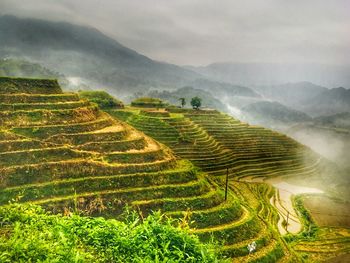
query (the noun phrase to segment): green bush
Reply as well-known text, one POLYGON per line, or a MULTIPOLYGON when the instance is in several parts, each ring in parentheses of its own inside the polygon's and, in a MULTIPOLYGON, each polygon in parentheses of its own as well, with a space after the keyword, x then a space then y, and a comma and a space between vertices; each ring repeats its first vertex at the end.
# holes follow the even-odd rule
POLYGON ((199 109, 201 106, 202 101, 201 98, 200 98, 196 96, 197 97, 193 97, 191 100, 191 105, 193 108, 194 109, 199 109))
POLYGON ((165 219, 160 213, 156 213, 142 220, 136 213, 126 213, 126 223, 114 220, 107 220, 103 218, 92 218, 75 215, 65 216, 48 214, 41 208, 37 206, 25 206, 16 204, 0 208, 0 220, 2 224, 0 228, 0 262, 7 262, 98 262, 220 262, 218 256, 214 254, 208 245, 201 244, 197 237, 189 234, 186 229, 173 226, 174 222, 169 219, 165 219))
POLYGON ((135 107, 142 107, 157 108, 161 108, 166 106, 166 104, 161 100, 157 98, 146 97, 142 97, 136 99, 131 102, 131 105, 135 107))
POLYGON ((96 103, 99 107, 103 109, 114 108, 124 108, 124 107, 123 103, 110 95, 107 92, 103 91, 83 91, 79 92, 79 97, 86 99, 91 102, 96 103))

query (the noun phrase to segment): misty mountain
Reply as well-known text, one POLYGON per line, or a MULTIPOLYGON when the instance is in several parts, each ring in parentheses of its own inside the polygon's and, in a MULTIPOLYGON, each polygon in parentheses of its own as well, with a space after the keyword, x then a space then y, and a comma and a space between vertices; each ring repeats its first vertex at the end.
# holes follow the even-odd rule
POLYGON ((344 168, 350 171, 350 151, 348 150, 350 147, 350 134, 349 130, 343 130, 339 129, 329 126, 320 126, 317 120, 313 122, 297 124, 286 131, 288 135, 302 143, 308 146, 313 150, 339 165, 342 168, 344 168))
POLYGON ((330 89, 307 82, 299 82, 297 83, 291 83, 279 85, 265 86, 258 86, 254 88, 266 98, 277 101, 281 103, 297 110, 302 111, 313 117, 324 115, 329 115, 343 112, 350 111, 350 90, 342 88, 336 88, 330 89))
MULTIPOLYGON (((247 85, 251 87, 266 100, 276 101, 292 109, 303 112, 313 117, 334 114, 349 111, 350 109, 349 89, 341 88, 330 89, 313 83, 322 83, 331 87, 341 83, 350 87, 350 66, 335 66, 312 64, 303 65, 283 64, 249 63, 217 63, 202 67, 186 67, 209 78, 222 82, 226 82, 231 83, 233 87, 238 84, 247 85)), ((234 107, 243 105, 236 100, 227 101, 234 107)), ((288 120, 289 115, 285 116, 288 120)))
POLYGON ((33 19, 24 19, 6 15, 0 18, 0 57, 16 57, 25 58, 40 63, 46 67, 62 73, 69 77, 75 77, 84 79, 98 86, 106 86, 112 89, 117 88, 121 91, 140 90, 152 87, 160 87, 167 88, 180 87, 202 76, 189 70, 170 64, 155 61, 128 48, 93 28, 75 25, 64 22, 55 22, 33 19))
POLYGON ((297 108, 301 106, 304 102, 314 98, 317 95, 327 91, 327 88, 320 86, 314 84, 309 82, 299 82, 295 83, 290 83, 278 85, 262 86, 257 86, 253 88, 266 98, 277 101, 288 106, 297 108))
POLYGON ((191 85, 189 86, 195 87, 194 88, 206 90, 213 94, 215 96, 220 98, 228 97, 241 96, 248 97, 259 98, 262 96, 252 89, 251 88, 238 85, 234 85, 229 83, 216 81, 205 79, 197 79, 189 84, 191 85))
POLYGON ((41 65, 37 63, 32 63, 28 61, 23 60, 9 59, 0 59, 0 76, 15 77, 20 77, 39 78, 60 79, 64 78, 64 75, 46 68, 41 65))
POLYGON ((345 112, 350 112, 350 90, 340 87, 335 89, 326 90, 323 92, 314 96, 314 97, 309 99, 305 99, 301 108, 304 111, 314 116, 318 116, 335 114, 345 112))
POLYGON ((339 113, 334 115, 324 116, 314 118, 313 122, 315 125, 324 127, 333 128, 347 129, 350 130, 350 112, 342 112, 344 113, 339 113))
MULTIPOLYGON (((312 79, 313 74, 306 75, 299 72, 304 68, 293 65, 286 66, 273 64, 243 64, 221 63, 213 64, 206 67, 189 67, 185 68, 161 62, 155 61, 124 46, 118 42, 95 29, 90 27, 75 25, 64 22, 52 22, 43 20, 18 18, 13 16, 0 16, 0 57, 9 58, 14 58, 18 61, 26 59, 36 67, 35 71, 23 62, 21 66, 7 65, 19 76, 44 77, 49 75, 68 80, 75 87, 87 87, 85 83, 95 89, 103 89, 119 97, 124 98, 128 95, 138 92, 146 93, 150 90, 174 90, 186 86, 191 86, 196 90, 201 89, 205 91, 202 95, 203 99, 209 102, 206 106, 233 113, 250 104, 266 100, 276 101, 286 106, 288 110, 274 104, 277 116, 270 116, 281 121, 282 112, 286 114, 285 119, 294 118, 290 110, 302 111, 311 116, 327 115, 350 111, 348 89, 335 89, 329 90, 324 87, 307 82, 272 85, 268 83, 300 79, 312 79), (232 83, 255 83, 254 89, 232 83), (48 70, 45 74, 44 69, 48 70)), ((328 68, 329 72, 325 74, 316 64, 314 71, 319 73, 319 76, 331 76, 335 79, 345 80, 337 73, 332 75, 334 69, 328 68)), ((258 108, 262 111, 270 110, 265 108, 258 108)), ((194 90, 186 90, 192 95, 194 90)), ((8 75, 4 70, 1 74, 8 75)))
POLYGON ((36 78, 57 79, 60 85, 64 90, 69 91, 73 91, 81 89, 87 90, 90 89, 87 85, 80 84, 78 83, 76 84, 66 78, 64 74, 51 70, 45 67, 38 63, 34 63, 26 60, 18 59, 10 59, 4 58, 6 59, 0 59, 0 76, 13 77, 36 78))
POLYGON ((251 123, 255 124, 259 124, 264 126, 281 129, 292 125, 296 123, 310 121, 311 117, 304 113, 285 106, 277 102, 264 101, 260 101, 248 105, 241 108, 242 115, 244 116, 244 119, 251 123))
POLYGON ((266 85, 279 85, 284 83, 305 81, 315 83, 322 86, 333 87, 342 86, 346 88, 350 88, 350 64, 345 66, 341 65, 305 64, 289 64, 267 63, 214 63, 204 67, 198 67, 188 66, 186 68, 194 71, 214 80, 247 86, 266 85))

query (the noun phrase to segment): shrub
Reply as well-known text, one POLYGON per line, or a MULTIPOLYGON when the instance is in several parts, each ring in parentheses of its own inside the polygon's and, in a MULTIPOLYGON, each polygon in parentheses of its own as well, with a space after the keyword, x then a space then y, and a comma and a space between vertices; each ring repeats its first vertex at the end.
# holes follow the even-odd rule
POLYGON ((191 100, 191 105, 193 108, 194 109, 199 109, 201 107, 202 99, 196 96, 197 97, 193 97, 191 100))
POLYGON ((186 229, 174 227, 174 221, 164 218, 159 212, 149 216, 143 220, 135 213, 126 213, 126 222, 96 218, 84 217, 76 215, 65 216, 48 214, 40 207, 31 205, 27 206, 15 204, 0 208, 0 220, 2 224, 0 231, 0 262, 7 262, 219 262, 218 256, 210 250, 208 245, 201 244, 197 237, 189 234, 186 229))
POLYGON ((86 99, 91 102, 96 103, 99 107, 103 109, 114 108, 124 108, 124 104, 119 100, 111 96, 111 95, 104 91, 83 91, 79 92, 79 97, 86 99))
POLYGON ((166 106, 166 104, 161 100, 157 98, 145 97, 140 97, 142 98, 138 98, 131 102, 131 105, 135 107, 142 107, 157 108, 161 108, 166 106))

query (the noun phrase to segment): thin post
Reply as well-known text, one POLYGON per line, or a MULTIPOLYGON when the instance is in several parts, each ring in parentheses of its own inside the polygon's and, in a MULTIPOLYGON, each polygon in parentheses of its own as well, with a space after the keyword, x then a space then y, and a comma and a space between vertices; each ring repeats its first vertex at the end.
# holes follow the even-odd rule
POLYGON ((226 178, 225 193, 225 202, 227 200, 228 188, 228 179, 229 169, 227 168, 226 178))

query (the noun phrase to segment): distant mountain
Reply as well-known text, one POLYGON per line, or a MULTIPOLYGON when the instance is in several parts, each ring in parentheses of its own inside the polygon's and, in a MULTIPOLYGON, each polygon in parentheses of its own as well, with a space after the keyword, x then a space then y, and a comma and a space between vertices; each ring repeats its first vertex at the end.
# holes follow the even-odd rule
POLYGON ((340 87, 338 88, 330 89, 316 95, 312 98, 305 99, 301 108, 302 110, 311 114, 315 116, 329 115, 334 114, 345 112, 350 112, 350 90, 340 87))
POLYGON ((303 102, 313 98, 317 95, 327 90, 327 88, 320 86, 314 84, 309 82, 298 82, 296 83, 288 83, 279 85, 261 86, 255 86, 254 89, 261 94, 266 98, 277 101, 283 104, 287 105, 291 107, 299 107, 303 102))
POLYGON ((38 63, 34 63, 26 60, 20 59, 10 59, 6 58, 4 59, 0 59, 0 76, 13 77, 36 78, 57 79, 60 85, 64 90, 69 91, 74 91, 82 89, 83 90, 88 90, 91 88, 81 83, 75 83, 75 81, 71 79, 67 79, 65 75, 47 68, 38 63))
POLYGON ((324 116, 318 117, 313 120, 313 123, 318 126, 333 128, 347 129, 350 130, 350 112, 342 112, 344 113, 339 113, 334 115, 324 116))
POLYGON ((252 89, 251 88, 232 84, 224 82, 220 82, 206 79, 197 79, 189 84, 191 85, 189 86, 195 87, 194 88, 206 90, 213 94, 215 96, 220 98, 226 97, 241 96, 248 97, 259 98, 262 96, 252 89))
POLYGON ((206 77, 218 81, 247 86, 264 85, 277 85, 290 82, 308 81, 322 86, 331 87, 343 86, 350 89, 350 64, 345 66, 339 65, 306 64, 289 64, 267 63, 214 63, 204 67, 198 67, 188 66, 186 68, 201 74, 206 77))
POLYGON ((0 59, 0 76, 14 77, 18 77, 41 78, 50 78, 48 79, 54 78, 58 79, 60 78, 64 78, 64 75, 46 68, 41 65, 37 63, 32 63, 28 61, 24 60, 8 59, 0 59))
POLYGON ((298 124, 285 131, 290 136, 300 142, 308 146, 313 150, 339 165, 342 168, 348 169, 347 176, 350 171, 350 151, 348 150, 350 147, 350 132, 349 128, 345 128, 343 123, 340 128, 338 123, 333 127, 333 122, 337 123, 337 120, 347 120, 346 126, 348 127, 350 119, 344 116, 338 116, 334 115, 326 119, 324 117, 318 118, 310 122, 298 124))
POLYGON ((277 102, 264 101, 260 101, 248 105, 241 108, 242 115, 244 116, 244 119, 251 123, 255 124, 259 124, 265 126, 282 129, 297 123, 309 121, 311 120, 311 117, 304 113, 285 106, 277 102))
POLYGON ((61 72, 68 77, 79 77, 99 86, 106 86, 115 93, 115 88, 120 92, 147 89, 151 87, 174 88, 183 86, 201 76, 195 72, 170 64, 155 61, 126 47, 95 29, 63 22, 55 22, 33 19, 24 19, 6 15, 0 17, 0 57, 23 57, 41 64, 50 69, 61 72))
POLYGON ((302 111, 313 117, 328 115, 350 111, 350 90, 343 88, 328 89, 309 82, 300 82, 296 83, 290 83, 281 85, 263 86, 258 86, 254 88, 266 98, 277 101, 281 103, 297 110, 302 111))

